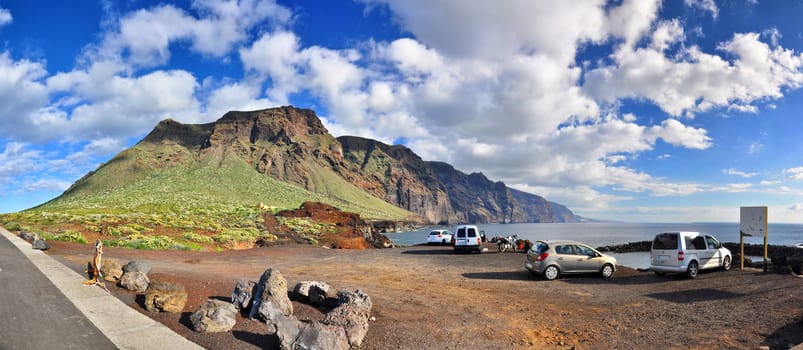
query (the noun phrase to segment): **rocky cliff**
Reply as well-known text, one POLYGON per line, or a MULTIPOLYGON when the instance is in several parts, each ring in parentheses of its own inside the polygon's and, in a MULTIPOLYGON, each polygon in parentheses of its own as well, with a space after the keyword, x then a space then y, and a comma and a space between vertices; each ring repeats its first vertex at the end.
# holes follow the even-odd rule
POLYGON ((481 173, 465 174, 446 163, 425 161, 409 149, 399 145, 388 145, 374 140, 349 136, 334 138, 326 129, 313 111, 291 107, 280 107, 250 112, 229 112, 214 123, 199 125, 184 125, 171 120, 162 121, 139 145, 157 146, 140 148, 163 153, 157 158, 166 163, 179 162, 189 157, 223 162, 232 157, 243 159, 261 174, 300 186, 312 192, 336 195, 343 192, 341 188, 352 186, 384 201, 419 215, 430 223, 451 224, 464 222, 481 223, 571 222, 578 220, 571 211, 542 197, 508 188, 504 183, 491 181, 481 173))

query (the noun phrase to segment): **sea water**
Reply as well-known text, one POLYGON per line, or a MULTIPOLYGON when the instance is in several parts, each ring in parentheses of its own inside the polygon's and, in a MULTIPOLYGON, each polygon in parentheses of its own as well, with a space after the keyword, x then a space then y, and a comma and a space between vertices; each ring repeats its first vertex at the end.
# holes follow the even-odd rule
MULTIPOLYGON (((478 224, 479 229, 485 231, 487 239, 497 236, 517 235, 521 239, 528 239, 532 241, 550 239, 565 239, 579 241, 594 247, 623 244, 654 239, 655 233, 677 231, 691 231, 702 232, 714 235, 722 242, 739 243, 739 223, 577 223, 541 223, 539 224, 478 224)), ((774 245, 784 245, 793 246, 803 241, 803 224, 770 224, 768 226, 768 243, 774 245)), ((443 227, 429 227, 410 232, 390 233, 386 235, 397 244, 404 246, 426 243, 427 235, 432 229, 439 228, 454 231, 454 227, 441 226, 443 227)), ((649 265, 649 253, 634 253, 632 254, 615 254, 618 260, 624 259, 628 263, 620 262, 621 265, 633 267, 644 267, 649 265)), ((745 243, 756 244, 763 244, 764 237, 745 237, 745 243)))

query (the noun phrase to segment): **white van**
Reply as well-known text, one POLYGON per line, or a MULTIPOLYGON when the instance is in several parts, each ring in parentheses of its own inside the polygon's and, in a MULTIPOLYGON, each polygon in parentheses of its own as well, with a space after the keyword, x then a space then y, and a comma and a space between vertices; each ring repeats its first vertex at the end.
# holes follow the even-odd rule
POLYGON ((660 276, 666 273, 685 273, 691 278, 695 278, 701 269, 720 268, 724 270, 730 270, 732 259, 731 252, 720 243, 714 236, 697 232, 666 232, 657 234, 652 244, 650 260, 651 264, 650 269, 660 276))
POLYGON ((482 247, 481 243, 484 235, 484 231, 480 231, 476 225, 459 225, 455 228, 453 237, 454 251, 457 252, 482 252, 482 247))

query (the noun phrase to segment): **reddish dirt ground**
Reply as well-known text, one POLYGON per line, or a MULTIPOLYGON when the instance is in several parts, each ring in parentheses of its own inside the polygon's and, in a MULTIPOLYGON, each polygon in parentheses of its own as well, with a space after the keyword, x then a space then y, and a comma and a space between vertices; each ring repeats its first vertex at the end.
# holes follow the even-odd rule
MULTIPOLYGON (((563 277, 555 281, 544 281, 529 274, 523 267, 524 255, 515 253, 453 254, 451 247, 423 246, 389 249, 337 250, 301 245, 289 245, 222 252, 142 251, 118 248, 104 248, 104 257, 125 263, 131 260, 147 260, 152 266, 150 280, 182 283, 188 292, 188 300, 182 314, 151 313, 143 309, 144 297, 110 285, 113 294, 135 309, 164 324, 194 342, 210 349, 254 349, 275 347, 275 338, 268 334, 265 324, 239 316, 234 329, 228 333, 202 334, 191 330, 188 316, 209 298, 229 300, 237 278, 257 280, 266 268, 277 268, 287 279, 290 288, 302 280, 323 280, 342 290, 364 290, 373 299, 372 321, 362 349, 482 349, 495 348, 518 349, 675 349, 758 349, 761 345, 780 350, 803 342, 803 278, 764 272, 756 269, 706 272, 692 280, 680 277, 662 277, 621 267, 612 279, 605 280, 595 276, 563 277)), ((50 241, 52 248, 47 252, 78 272, 83 272, 92 255, 92 246, 50 241)), ((295 313, 302 320, 317 320, 326 312, 294 301, 295 313)))

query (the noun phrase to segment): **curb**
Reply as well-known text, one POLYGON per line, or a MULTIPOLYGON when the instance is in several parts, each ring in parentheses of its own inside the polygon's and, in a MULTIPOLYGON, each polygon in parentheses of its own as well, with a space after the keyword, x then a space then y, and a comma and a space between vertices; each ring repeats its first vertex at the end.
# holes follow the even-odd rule
POLYGON ((85 278, 41 251, 32 249, 30 244, 19 237, 0 227, 0 232, 20 250, 94 325, 120 349, 144 350, 157 348, 172 349, 204 349, 202 347, 181 336, 162 324, 157 322, 133 309, 115 297, 94 286, 86 287, 82 285, 85 278))

